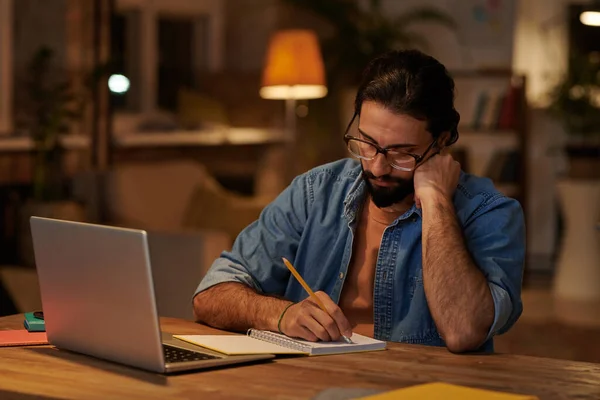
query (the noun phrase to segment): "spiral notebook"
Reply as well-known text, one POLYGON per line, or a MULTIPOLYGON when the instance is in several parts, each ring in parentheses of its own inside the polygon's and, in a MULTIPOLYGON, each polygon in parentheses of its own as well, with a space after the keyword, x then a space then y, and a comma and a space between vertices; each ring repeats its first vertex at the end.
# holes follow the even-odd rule
POLYGON ((173 335, 175 338, 228 355, 273 354, 295 354, 311 356, 382 350, 386 349, 386 342, 363 336, 355 333, 351 338, 353 343, 349 344, 342 341, 332 342, 312 342, 292 338, 273 332, 250 329, 247 335, 173 335))

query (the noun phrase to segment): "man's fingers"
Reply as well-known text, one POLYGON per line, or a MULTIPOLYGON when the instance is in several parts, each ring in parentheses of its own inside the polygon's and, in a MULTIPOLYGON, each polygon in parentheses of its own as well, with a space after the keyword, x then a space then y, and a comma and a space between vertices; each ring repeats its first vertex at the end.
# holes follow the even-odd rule
POLYGON ((319 338, 307 328, 303 326, 298 326, 298 334, 296 337, 307 340, 313 342, 315 342, 319 340, 319 338))
POLYGON ((329 314, 334 320, 340 333, 345 336, 349 337, 353 335, 352 334, 351 325, 339 307, 326 293, 320 291, 315 293, 323 303, 327 310, 329 314))
POLYGON ((312 315, 317 322, 324 328, 326 329, 328 335, 331 340, 336 341, 340 339, 340 331, 335 320, 327 313, 317 307, 312 310, 312 315))
POLYGON ((306 328, 319 339, 322 341, 331 341, 331 338, 328 333, 326 328, 321 325, 312 315, 306 313, 300 321, 301 326, 306 328))
POLYGON ((284 333, 303 338, 310 341, 315 341, 319 340, 324 341, 339 340, 342 334, 349 337, 352 336, 351 325, 341 310, 331 299, 325 292, 317 292, 316 294, 327 311, 323 311, 322 309, 316 302, 309 298, 291 307, 288 312, 284 315, 281 326, 284 333))

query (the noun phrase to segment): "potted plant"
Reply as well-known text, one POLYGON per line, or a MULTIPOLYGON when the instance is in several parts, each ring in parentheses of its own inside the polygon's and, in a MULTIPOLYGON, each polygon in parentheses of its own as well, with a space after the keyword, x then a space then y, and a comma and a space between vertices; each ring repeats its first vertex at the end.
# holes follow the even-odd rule
POLYGON ((548 110, 563 126, 567 135, 567 140, 564 146, 564 150, 569 162, 569 170, 568 177, 574 179, 600 179, 600 56, 595 53, 589 56, 575 55, 570 59, 568 71, 550 92, 550 102, 548 110))
POLYGON ((27 133, 33 141, 31 195, 20 211, 20 233, 19 237, 21 262, 29 266, 34 264, 29 223, 29 218, 33 215, 72 220, 84 220, 84 212, 82 205, 69 198, 67 180, 63 173, 63 156, 65 150, 59 137, 68 131, 69 124, 82 118, 87 95, 86 93, 74 93, 68 81, 58 79, 52 67, 53 51, 46 47, 41 47, 33 56, 26 74, 23 80, 17 122, 19 129, 27 133))

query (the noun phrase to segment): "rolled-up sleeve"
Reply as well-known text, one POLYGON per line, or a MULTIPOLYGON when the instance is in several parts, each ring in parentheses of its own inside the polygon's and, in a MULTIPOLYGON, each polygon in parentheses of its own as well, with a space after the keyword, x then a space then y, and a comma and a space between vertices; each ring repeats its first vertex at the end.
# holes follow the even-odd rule
POLYGON ((309 180, 307 174, 296 177, 293 181, 279 196, 262 211, 258 220, 249 225, 239 234, 234 243, 231 251, 224 251, 219 258, 215 260, 195 291, 194 296, 203 291, 215 285, 226 282, 237 282, 248 285, 260 293, 283 294, 289 278, 289 272, 281 262, 283 256, 293 261, 307 217, 309 180))
POLYGON ((243 283, 257 291, 261 291, 260 283, 256 282, 246 267, 240 263, 234 261, 227 258, 227 252, 224 252, 218 259, 214 261, 209 270, 198 286, 193 296, 215 285, 226 282, 232 282, 243 283))
POLYGON ((487 279, 494 305, 494 319, 488 333, 488 340, 495 335, 504 333, 517 321, 522 312, 521 290, 525 256, 525 227, 524 218, 521 206, 516 200, 502 196, 497 196, 481 207, 473 214, 463 229, 467 246, 475 263, 482 271, 487 279))
MULTIPOLYGON (((510 297, 507 291, 499 286, 491 282, 488 283, 494 304, 494 320, 491 326, 486 339, 487 340, 498 334, 503 328, 509 329, 507 325, 511 317, 514 307, 510 297)), ((515 322, 518 317, 518 315, 516 315, 515 322)), ((519 311, 520 316, 521 311, 519 311)))

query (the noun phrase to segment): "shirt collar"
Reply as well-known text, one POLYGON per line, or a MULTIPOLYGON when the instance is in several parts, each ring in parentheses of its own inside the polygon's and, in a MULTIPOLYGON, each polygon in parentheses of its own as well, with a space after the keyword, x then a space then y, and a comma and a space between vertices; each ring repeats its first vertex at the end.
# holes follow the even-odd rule
MULTIPOLYGON (((344 201, 344 208, 343 215, 349 224, 355 220, 358 212, 365 197, 366 193, 366 185, 361 174, 358 174, 347 195, 344 201)), ((399 221, 411 218, 415 223, 418 218, 422 218, 422 210, 416 207, 416 203, 412 203, 414 204, 404 213, 395 220, 390 226, 397 225, 399 221)))
POLYGON ((366 185, 360 173, 359 173, 351 187, 344 201, 344 209, 343 214, 346 219, 349 224, 354 221, 359 210, 363 200, 366 193, 366 185))

